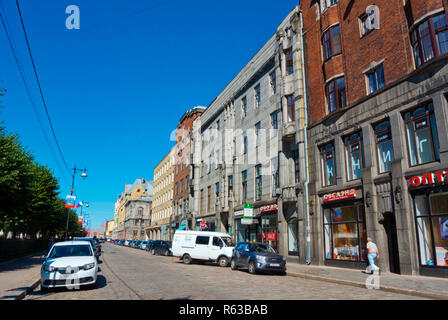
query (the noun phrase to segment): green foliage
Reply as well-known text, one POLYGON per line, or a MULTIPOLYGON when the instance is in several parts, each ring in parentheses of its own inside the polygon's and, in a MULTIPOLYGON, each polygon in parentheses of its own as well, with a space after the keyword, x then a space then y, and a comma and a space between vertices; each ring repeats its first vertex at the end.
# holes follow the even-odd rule
POLYGON ((65 208, 65 201, 59 197, 59 188, 58 181, 50 169, 35 162, 33 156, 21 145, 17 134, 8 133, 4 127, 0 127, 0 230, 6 232, 11 231, 15 234, 20 233, 25 233, 33 237, 39 232, 46 237, 65 236, 67 213, 69 214, 69 235, 78 236, 84 232, 77 220, 76 213, 72 210, 65 208))

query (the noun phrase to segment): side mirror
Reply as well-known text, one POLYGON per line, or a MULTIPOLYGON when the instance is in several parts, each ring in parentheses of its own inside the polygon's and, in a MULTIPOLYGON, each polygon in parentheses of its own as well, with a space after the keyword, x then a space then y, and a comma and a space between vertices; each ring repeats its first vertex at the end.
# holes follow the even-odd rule
POLYGON ((41 258, 41 260, 46 260, 46 255, 43 255, 39 258, 41 258))

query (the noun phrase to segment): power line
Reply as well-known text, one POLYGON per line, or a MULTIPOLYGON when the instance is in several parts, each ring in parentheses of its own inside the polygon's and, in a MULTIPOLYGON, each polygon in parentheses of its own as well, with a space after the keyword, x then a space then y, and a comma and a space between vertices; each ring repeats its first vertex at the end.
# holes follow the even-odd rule
POLYGON ((47 107, 43 92, 38 75, 33 57, 30 46, 22 16, 19 3, 18 0, 16 0, 16 3, 21 22, 22 27, 27 45, 28 50, 31 60, 34 72, 37 82, 42 100, 52 133, 58 149, 60 155, 67 170, 71 174, 70 170, 67 164, 63 155, 57 138, 55 133, 49 113, 47 107))
POLYGON ((8 33, 9 26, 6 15, 4 19, 1 12, 5 12, 4 11, 3 7, 0 1, 0 18, 11 49, 18 68, 23 82, 25 86, 28 96, 32 105, 40 127, 44 136, 51 153, 66 183, 68 182, 61 167, 52 147, 41 120, 32 96, 27 82, 24 74, 23 69, 18 56, 16 53, 15 44, 11 34, 11 37, 9 31, 8 33))

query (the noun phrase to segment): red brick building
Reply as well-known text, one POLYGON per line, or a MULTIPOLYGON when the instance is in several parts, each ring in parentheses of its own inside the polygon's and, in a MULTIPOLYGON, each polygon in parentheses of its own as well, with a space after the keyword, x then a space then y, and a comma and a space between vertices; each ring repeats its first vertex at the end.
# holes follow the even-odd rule
POLYGON ((448 66, 448 0, 301 0, 309 121, 310 188, 312 208, 312 263, 364 269, 366 265, 366 238, 371 236, 377 244, 382 257, 379 264, 382 269, 397 273, 448 276, 448 232, 444 228, 448 220, 448 178, 434 179, 434 173, 446 172, 448 165, 448 66), (433 177, 416 186, 417 177, 433 177))
POLYGON ((192 153, 191 137, 193 124, 194 120, 202 114, 206 108, 204 107, 195 107, 195 108, 188 110, 181 118, 177 127, 176 132, 175 158, 174 181, 174 193, 173 197, 174 209, 174 214, 171 219, 171 227, 173 232, 183 224, 187 226, 188 230, 192 228, 192 221, 193 217, 191 213, 190 204, 190 200, 192 196, 191 184, 192 174, 193 174, 191 157, 192 153))

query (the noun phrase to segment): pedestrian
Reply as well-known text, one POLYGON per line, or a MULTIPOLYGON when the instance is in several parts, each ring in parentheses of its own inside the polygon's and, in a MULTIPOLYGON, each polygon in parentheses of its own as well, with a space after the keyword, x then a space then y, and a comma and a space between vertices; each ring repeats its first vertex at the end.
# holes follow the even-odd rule
POLYGON ((380 269, 379 267, 375 265, 375 261, 380 258, 379 257, 379 252, 377 246, 372 240, 369 236, 367 239, 367 245, 368 255, 367 255, 369 263, 370 271, 365 273, 368 273, 373 274, 374 272, 378 272, 379 274, 380 269))

